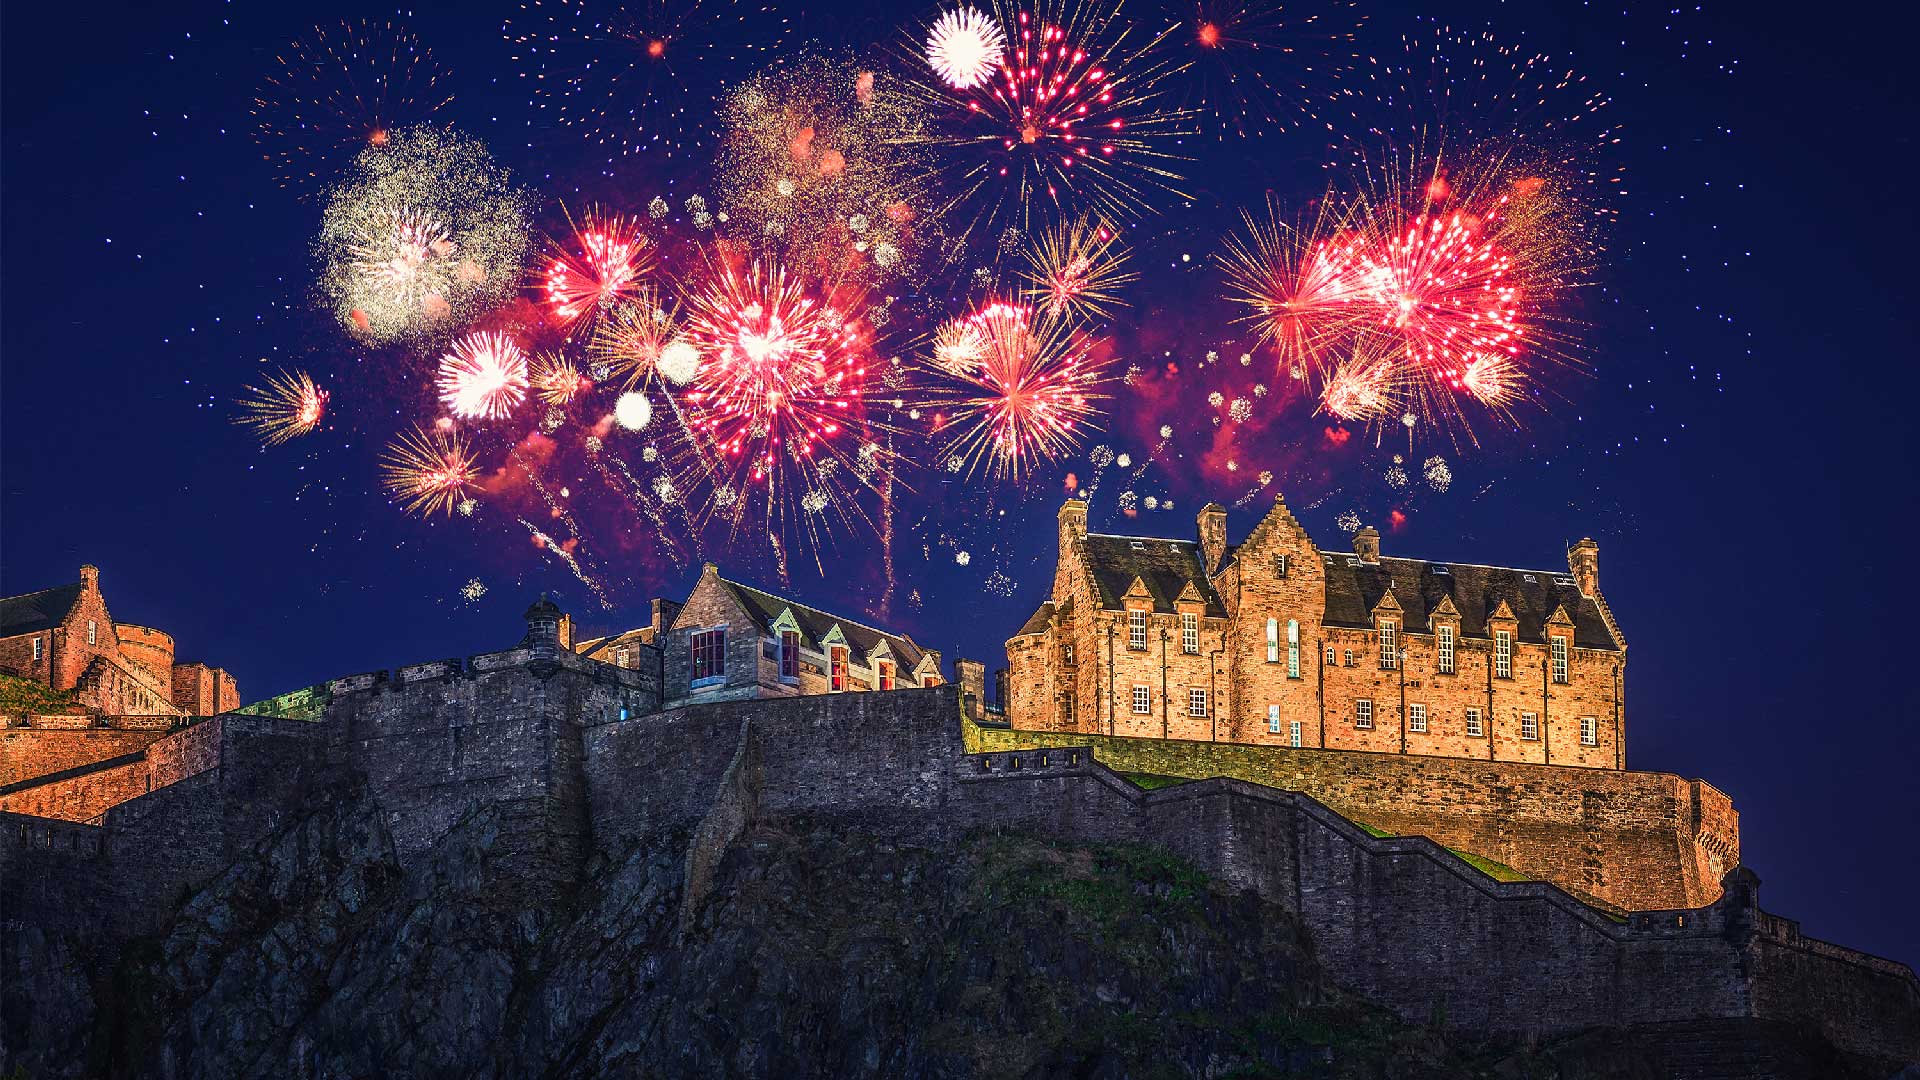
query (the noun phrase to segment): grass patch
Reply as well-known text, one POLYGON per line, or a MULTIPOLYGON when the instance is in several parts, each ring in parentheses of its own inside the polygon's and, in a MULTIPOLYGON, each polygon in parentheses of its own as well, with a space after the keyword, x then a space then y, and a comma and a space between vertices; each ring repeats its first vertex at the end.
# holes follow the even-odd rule
POLYGON ((1534 879, 1500 862, 1482 857, 1459 849, 1447 848, 1449 852, 1489 877, 1501 882, 1526 882, 1534 879))
POLYGON ((1375 827, 1364 822, 1353 819, 1347 819, 1352 823, 1370 835, 1377 838, 1386 838, 1394 836, 1395 834, 1375 827))
POLYGON ((60 713, 74 711, 84 711, 71 691, 56 691, 31 679, 8 675, 0 675, 0 713, 9 714, 42 713, 60 713))
POLYGON ((1121 773, 1125 778, 1144 790, 1156 790, 1190 782, 1190 778, 1148 773, 1121 773))

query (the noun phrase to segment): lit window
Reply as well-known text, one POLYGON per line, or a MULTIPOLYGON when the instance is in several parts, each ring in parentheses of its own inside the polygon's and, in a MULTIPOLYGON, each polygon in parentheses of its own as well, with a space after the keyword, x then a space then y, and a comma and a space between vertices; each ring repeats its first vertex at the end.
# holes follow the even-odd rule
POLYGON ((1563 636, 1552 636, 1551 641, 1551 650, 1552 676, 1554 683, 1568 683, 1568 649, 1567 638, 1563 636))
POLYGON ((1521 739, 1526 740, 1538 740, 1539 736, 1537 717, 1535 713, 1524 711, 1521 715, 1521 739))
POLYGON ((1289 724, 1289 746, 1297 748, 1302 747, 1302 725, 1300 720, 1291 720, 1289 724))
POLYGON ((1349 649, 1344 650, 1344 666, 1349 667, 1353 667, 1355 662, 1353 650, 1349 649))
POLYGON ((1326 654, 1325 661, 1328 666, 1336 665, 1336 651, 1334 647, 1330 645, 1326 647, 1326 654))
POLYGON ((891 662, 883 661, 878 661, 876 666, 877 670, 878 688, 883 691, 894 689, 894 666, 891 662))
POLYGON ((1150 712, 1151 706, 1149 687, 1143 684, 1135 684, 1132 689, 1132 711, 1136 714, 1146 714, 1150 712))
POLYGON ((1194 717, 1206 717, 1208 713, 1208 690, 1194 688, 1189 691, 1188 715, 1194 717))
POLYGON ((1189 654, 1199 654, 1199 644, 1198 616, 1190 614, 1181 614, 1181 639, 1183 652, 1189 654))
POLYGON ((1138 610, 1129 610, 1128 615, 1128 643, 1130 649, 1146 649, 1146 612, 1138 610))
POLYGON ((937 675, 929 674, 922 677, 922 687, 934 687, 939 685, 939 679, 937 675))
POLYGON ((1455 645, 1454 628, 1450 625, 1441 625, 1436 630, 1438 672, 1448 674, 1455 674, 1455 645))
POLYGON ((691 637, 692 680, 697 684, 704 680, 723 680, 725 673, 725 655, 726 627, 714 629, 694 632, 691 637))
POLYGON ((1513 641, 1511 631, 1499 630, 1495 632, 1495 676, 1501 678, 1512 678, 1513 641))
POLYGON ((1427 723, 1427 706, 1423 703, 1409 704, 1409 729, 1414 732, 1424 733, 1428 730, 1427 723))
POLYGON ((97 644, 97 626, 96 621, 89 619, 87 626, 87 643, 91 646, 97 644))
POLYGON ((1592 716, 1582 716, 1580 720, 1580 737, 1582 745, 1597 746, 1597 718, 1592 716))
POLYGON ((43 639, 36 635, 32 640, 32 659, 37 662, 42 659, 43 653, 43 639))
POLYGON ((1381 669, 1393 669, 1397 667, 1397 625, 1392 621, 1381 621, 1379 635, 1379 665, 1381 669))
POLYGON ((845 646, 835 645, 829 649, 830 666, 830 692, 841 692, 846 690, 847 684, 848 652, 845 646))
POLYGON ((1301 650, 1299 636, 1299 626, 1297 620, 1289 620, 1287 633, 1288 637, 1287 650, 1287 674, 1289 678, 1301 678, 1301 650))
POLYGON ((1274 704, 1268 707, 1268 729, 1270 734, 1278 734, 1280 730, 1281 717, 1280 716, 1280 705, 1274 704))
POLYGON ((1266 622, 1267 656, 1267 663, 1279 663, 1279 655, 1278 624, 1277 619, 1269 618, 1266 622))
POLYGON ((785 631, 781 634, 780 657, 780 673, 783 678, 798 678, 800 645, 798 632, 793 631, 785 631))
POLYGON ((1069 666, 1075 665, 1075 658, 1074 645, 1070 642, 1064 645, 1063 656, 1064 663, 1069 666))
POLYGON ((1356 703, 1355 724, 1356 728, 1369 729, 1373 728, 1373 701, 1366 699, 1358 699, 1356 703))
POLYGON ((1481 710, 1477 708, 1466 708, 1465 713, 1465 727, 1467 736, 1478 737, 1483 735, 1482 718, 1481 710))

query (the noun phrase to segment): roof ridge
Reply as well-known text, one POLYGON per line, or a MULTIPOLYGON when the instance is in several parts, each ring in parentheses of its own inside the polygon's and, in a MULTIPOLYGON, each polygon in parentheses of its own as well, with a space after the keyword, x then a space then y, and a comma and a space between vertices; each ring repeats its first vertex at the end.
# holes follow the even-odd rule
POLYGON ((913 639, 908 635, 886 630, 845 617, 815 606, 770 592, 757 587, 722 577, 716 574, 717 578, 730 586, 749 590, 779 601, 788 605, 801 607, 827 617, 837 622, 844 622, 871 631, 884 637, 894 638, 913 643, 913 639))
POLYGON ((1121 534, 1088 533, 1087 538, 1123 539, 1128 540, 1150 540, 1198 546, 1198 540, 1185 540, 1174 537, 1167 537, 1121 534))
MULTIPOLYGON (((1440 559, 1430 559, 1401 556, 1381 555, 1378 561, 1383 564, 1388 561, 1434 565, 1469 567, 1481 569, 1502 570, 1527 574, 1544 574, 1562 577, 1570 576, 1567 572, 1558 570, 1506 566, 1440 559)), ((1345 554, 1339 552, 1333 554, 1345 554)))
POLYGON ((0 597, 0 604, 18 600, 23 600, 38 596, 84 585, 80 580, 8 596, 0 597))

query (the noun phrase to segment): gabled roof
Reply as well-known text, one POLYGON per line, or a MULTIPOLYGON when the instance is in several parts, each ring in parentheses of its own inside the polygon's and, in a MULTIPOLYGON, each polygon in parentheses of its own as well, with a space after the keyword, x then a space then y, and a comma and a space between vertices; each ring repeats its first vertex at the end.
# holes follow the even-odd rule
POLYGON ((1123 607, 1121 600, 1138 577, 1153 602, 1153 611, 1170 614, 1176 612, 1175 601, 1191 582, 1206 605, 1205 616, 1225 618, 1227 611, 1203 567, 1201 551, 1196 541, 1110 535, 1088 533, 1083 539, 1088 568, 1096 588, 1099 607, 1113 611, 1123 607))
POLYGON ((645 626, 618 634, 575 642, 574 651, 584 657, 597 658, 618 648, 652 644, 654 640, 654 627, 645 626))
POLYGON ((848 645, 864 657, 869 655, 884 640, 897 662, 909 670, 917 668, 926 652, 909 637, 890 633, 715 575, 714 579, 730 590, 742 607, 755 621, 761 631, 770 635, 774 624, 784 611, 791 611, 805 645, 818 649, 828 633, 837 625, 848 645))
POLYGON ((1018 637, 1045 633, 1057 609, 1051 600, 1042 603, 1014 636, 1018 637))
POLYGON ((1374 609, 1389 590, 1404 609, 1406 626, 1425 628, 1434 609, 1449 598, 1459 613, 1462 635, 1488 637, 1487 622, 1504 601, 1516 619, 1518 639, 1545 642, 1544 624, 1563 606, 1574 625, 1574 645, 1583 648, 1615 651, 1618 647, 1596 602, 1580 593, 1564 571, 1528 570, 1384 557, 1377 563, 1363 563, 1350 556, 1336 553, 1325 555, 1326 595, 1325 623, 1334 626, 1372 628, 1374 609))
POLYGON ((60 625, 83 593, 83 583, 74 583, 11 597, 0 598, 0 638, 49 630, 60 625))

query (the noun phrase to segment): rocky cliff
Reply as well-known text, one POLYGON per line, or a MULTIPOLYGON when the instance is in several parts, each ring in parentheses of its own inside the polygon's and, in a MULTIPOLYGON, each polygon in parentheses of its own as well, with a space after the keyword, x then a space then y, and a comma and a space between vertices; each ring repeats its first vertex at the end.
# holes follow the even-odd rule
POLYGON ((686 894, 688 830, 663 830, 591 859, 576 887, 529 884, 496 805, 474 804, 423 858, 404 861, 362 783, 343 778, 201 887, 171 900, 161 932, 114 950, 29 927, 13 936, 0 1012, 0 1067, 28 1077, 847 1076, 1876 1076, 1890 1069, 1841 1057, 1821 1043, 1753 1020, 1593 1034, 1528 1045, 1405 1023, 1333 986, 1296 919, 1251 891, 1227 887, 1153 846, 1073 844, 1020 832, 977 830, 948 844, 910 846, 824 819, 763 814, 727 846, 693 903, 686 894))

